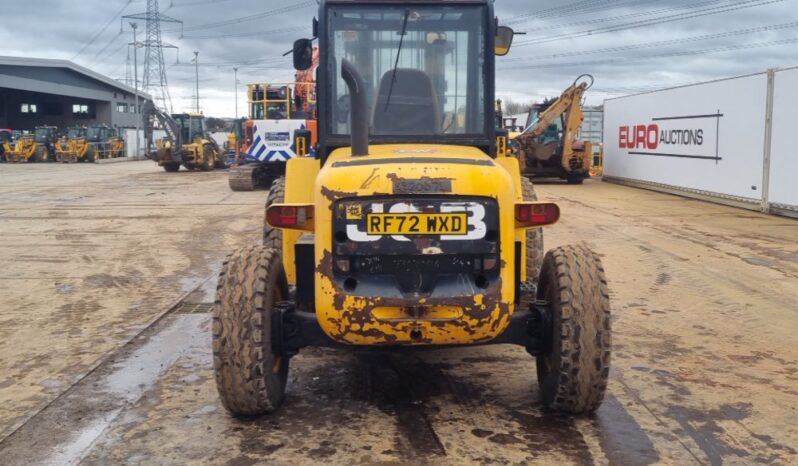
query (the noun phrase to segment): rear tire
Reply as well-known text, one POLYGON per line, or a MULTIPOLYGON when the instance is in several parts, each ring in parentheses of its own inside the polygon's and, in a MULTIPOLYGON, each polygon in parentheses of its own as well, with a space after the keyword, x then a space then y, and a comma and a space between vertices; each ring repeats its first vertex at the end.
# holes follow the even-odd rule
POLYGON ((549 303, 552 313, 551 352, 537 357, 537 372, 543 403, 547 408, 572 414, 588 413, 597 409, 602 402, 606 391, 610 366, 611 342, 611 315, 608 288, 603 267, 598 257, 590 250, 583 246, 565 246, 550 251, 546 254, 541 272, 537 297, 549 303))
MULTIPOLYGON (((266 221, 264 215, 263 245, 274 249, 282 253, 282 230, 275 228, 270 225, 266 221)), ((285 177, 279 177, 273 182, 269 191, 265 205, 265 209, 268 209, 271 205, 285 202, 285 177)))
POLYGON ((278 251, 262 246, 252 246, 237 250, 226 259, 219 277, 213 316, 212 338, 215 376, 222 404, 232 415, 241 417, 273 412, 283 401, 287 379, 289 362, 287 358, 272 352, 271 318, 273 306, 289 297, 287 282, 278 251))
MULTIPOLYGON (((526 280, 522 285, 522 292, 533 300, 536 292, 538 277, 539 277, 544 255, 543 232, 543 228, 535 228, 533 229, 528 229, 526 235, 526 280)), ((522 177, 521 179, 523 191, 523 200, 527 202, 536 202, 538 199, 533 183, 528 178, 522 177)))
POLYGON ((163 167, 166 172, 175 172, 179 171, 180 167, 180 163, 174 162, 168 162, 163 164, 163 167))

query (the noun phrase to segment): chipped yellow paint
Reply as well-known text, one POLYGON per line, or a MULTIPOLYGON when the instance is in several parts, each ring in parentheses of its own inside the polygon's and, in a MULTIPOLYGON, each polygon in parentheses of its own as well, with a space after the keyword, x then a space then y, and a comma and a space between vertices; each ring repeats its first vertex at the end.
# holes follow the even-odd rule
MULTIPOLYGON (((515 239, 525 240, 524 230, 516 230, 513 205, 521 198, 520 172, 517 160, 512 158, 492 159, 476 148, 444 145, 379 145, 370 147, 370 155, 355 158, 359 161, 372 161, 376 164, 335 166, 336 162, 354 160, 348 147, 334 151, 320 170, 316 159, 293 159, 287 163, 286 203, 308 203, 311 195, 315 206, 316 314, 323 330, 334 340, 357 345, 374 345, 395 344, 428 345, 465 344, 491 340, 503 332, 514 309, 515 274, 514 245, 515 239), (399 302, 376 297, 353 296, 336 285, 332 279, 332 203, 343 198, 393 194, 393 178, 419 179, 443 177, 452 179, 453 195, 491 197, 497 199, 499 206, 501 253, 500 283, 480 295, 450 298, 446 303, 427 298, 420 298, 415 302, 399 302), (480 162, 476 164, 451 162, 442 164, 441 159, 466 159, 480 162), (415 317, 407 310, 423 304, 424 310, 415 317), (410 159, 409 163, 394 163, 388 159, 410 159), (454 315, 452 306, 458 309, 458 318, 447 318, 454 315), (315 179, 315 189, 309 188, 315 179)), ((290 284, 296 283, 294 245, 300 233, 286 230, 283 237, 284 263, 290 284)))

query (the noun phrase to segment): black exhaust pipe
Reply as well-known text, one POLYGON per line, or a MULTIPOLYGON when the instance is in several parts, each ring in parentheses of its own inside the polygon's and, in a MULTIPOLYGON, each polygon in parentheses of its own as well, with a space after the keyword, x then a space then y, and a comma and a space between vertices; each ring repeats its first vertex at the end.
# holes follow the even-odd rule
POLYGON ((347 85, 350 96, 351 152, 353 156, 363 156, 368 155, 369 131, 367 116, 368 113, 364 80, 359 72, 349 61, 344 59, 342 62, 342 77, 347 85))

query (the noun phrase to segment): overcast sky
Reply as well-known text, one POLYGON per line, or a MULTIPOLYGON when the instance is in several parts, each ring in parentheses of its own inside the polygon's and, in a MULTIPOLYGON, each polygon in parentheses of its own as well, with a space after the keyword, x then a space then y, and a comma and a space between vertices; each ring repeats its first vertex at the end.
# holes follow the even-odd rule
MULTIPOLYGON (((497 96, 520 101, 534 101, 558 94, 581 73, 594 74, 596 84, 588 95, 589 104, 600 104, 606 97, 762 71, 772 67, 798 65, 798 0, 496 0, 496 11, 500 21, 528 34, 518 37, 509 56, 497 59, 497 96)), ((193 50, 199 51, 201 107, 207 115, 231 117, 235 114, 233 66, 239 66, 239 115, 245 115, 245 83, 255 81, 292 81, 290 57, 280 58, 295 38, 310 34, 311 19, 317 10, 314 0, 160 0, 161 13, 184 22, 182 37, 178 25, 163 23, 163 41, 180 48, 164 50, 169 86, 175 112, 193 108, 194 82, 193 50)), ((122 81, 126 77, 127 43, 132 42, 132 28, 119 16, 145 12, 147 0, 2 0, 1 55, 67 59, 122 81)), ((145 26, 139 21, 140 40, 145 26)), ((139 66, 143 61, 143 51, 139 52, 139 66)))

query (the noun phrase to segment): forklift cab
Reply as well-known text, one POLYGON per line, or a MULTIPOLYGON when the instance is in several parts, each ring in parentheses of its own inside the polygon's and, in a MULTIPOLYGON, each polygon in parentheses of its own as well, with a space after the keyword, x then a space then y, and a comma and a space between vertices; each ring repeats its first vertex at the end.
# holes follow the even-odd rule
MULTIPOLYGON (((314 24, 314 33, 319 38, 320 60, 317 85, 319 97, 319 151, 323 160, 336 148, 348 146, 352 131, 349 88, 342 75, 343 63, 348 63, 363 78, 369 139, 375 143, 421 143, 430 142, 477 147, 493 156, 496 152, 496 125, 493 99, 495 75, 494 68, 495 55, 504 55, 509 52, 513 36, 512 28, 497 27, 491 4, 485 1, 443 2, 414 2, 410 4, 384 0, 358 4, 328 0, 320 4, 321 19, 314 24)), ((296 41, 294 49, 295 68, 302 70, 311 68, 314 45, 310 39, 296 41)))
POLYGON ((37 143, 45 144, 51 142, 55 139, 56 133, 56 127, 46 126, 42 127, 37 127, 34 132, 34 138, 37 143))

